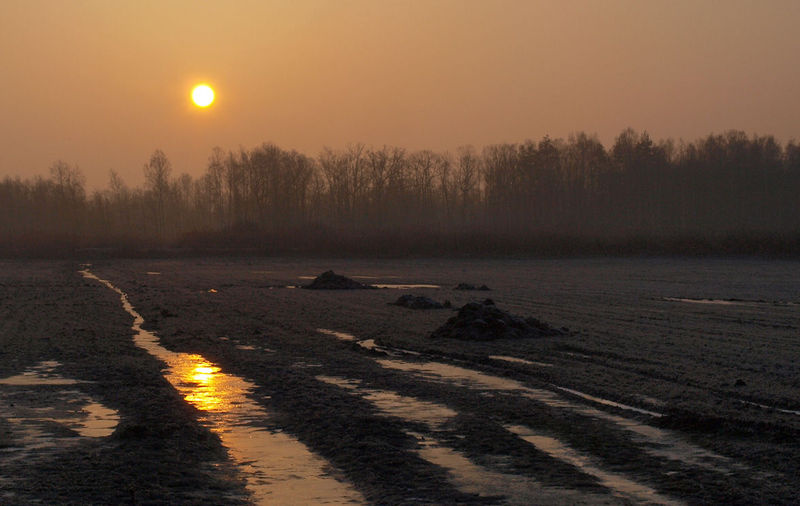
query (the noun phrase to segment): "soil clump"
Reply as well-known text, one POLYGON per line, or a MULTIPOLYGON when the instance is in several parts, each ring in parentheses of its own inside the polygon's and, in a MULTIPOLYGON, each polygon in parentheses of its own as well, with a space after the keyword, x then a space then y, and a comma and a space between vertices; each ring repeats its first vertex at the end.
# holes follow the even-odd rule
POLYGON ((452 306, 449 300, 444 301, 444 303, 440 303, 430 298, 423 296, 417 296, 409 294, 401 295, 395 302, 388 304, 414 309, 438 309, 451 308, 452 306))
POLYGON ((374 289, 375 287, 363 284, 356 281, 345 276, 336 274, 331 270, 329 270, 316 277, 310 284, 301 286, 302 288, 311 289, 323 289, 327 290, 338 289, 374 289))
POLYGON ((448 338, 473 341, 481 341, 503 339, 535 338, 562 335, 563 331, 552 327, 541 321, 532 317, 524 318, 512 315, 496 307, 493 299, 487 299, 482 302, 471 302, 463 306, 459 311, 457 315, 451 318, 443 325, 431 333, 431 338, 448 338))

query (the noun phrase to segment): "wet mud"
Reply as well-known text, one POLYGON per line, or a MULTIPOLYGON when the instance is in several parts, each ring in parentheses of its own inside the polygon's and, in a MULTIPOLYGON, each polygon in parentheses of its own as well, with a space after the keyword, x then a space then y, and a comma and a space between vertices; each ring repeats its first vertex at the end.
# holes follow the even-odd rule
MULTIPOLYGON (((616 260, 600 261, 374 261, 258 259, 126 260, 95 263, 89 271, 120 291, 81 276, 79 265, 49 262, 0 264, 0 504, 252 504, 291 503, 448 504, 790 504, 796 497, 800 468, 798 384, 800 346, 794 337, 800 318, 793 305, 688 303, 666 299, 673 294, 716 301, 795 300, 800 273, 794 264, 616 260), (468 276, 490 282, 495 303, 510 314, 535 315, 553 328, 570 327, 570 333, 537 339, 458 340, 429 338, 453 313, 397 309, 395 290, 281 290, 309 273, 333 270, 374 285, 431 285, 418 292, 432 297, 468 276), (93 435, 84 428, 95 421, 102 426, 93 435)), ((457 308, 479 300, 475 291, 447 291, 457 308)))
MULTIPOLYGON (((312 453, 301 443, 285 433, 268 430, 264 425, 269 422, 269 416, 262 406, 250 400, 254 388, 253 384, 239 377, 222 372, 220 368, 199 355, 173 352, 161 346, 157 335, 142 328, 144 320, 129 301, 127 295, 108 281, 99 278, 87 268, 80 272, 85 277, 101 283, 120 296, 122 306, 134 319, 132 327, 135 344, 166 364, 165 377, 187 401, 201 412, 200 422, 219 437, 245 479, 253 501, 260 504, 362 503, 364 498, 350 486, 337 480, 326 471, 327 463, 312 453)), ((255 347, 244 347, 249 351, 255 347)))
POLYGON ((198 426, 193 409, 185 404, 159 374, 159 364, 133 345, 128 316, 119 312, 119 298, 109 291, 97 292, 85 285, 74 264, 31 262, 0 269, 0 463, 0 505, 53 504, 137 504, 196 503, 221 498, 227 504, 247 504, 247 493, 240 478, 231 470, 218 439, 198 426))
POLYGON ((555 438, 537 433, 524 426, 512 426, 507 429, 538 449, 583 471, 598 478, 601 484, 611 489, 615 495, 636 503, 673 505, 682 503, 673 499, 661 495, 650 487, 643 485, 623 476, 600 469, 593 463, 591 458, 576 451, 555 438))

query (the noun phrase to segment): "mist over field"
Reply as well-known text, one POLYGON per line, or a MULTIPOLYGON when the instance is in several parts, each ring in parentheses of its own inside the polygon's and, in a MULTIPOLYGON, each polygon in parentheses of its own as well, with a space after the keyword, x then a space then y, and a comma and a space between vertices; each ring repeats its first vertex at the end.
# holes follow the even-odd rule
POLYGON ((793 141, 783 145, 770 136, 749 136, 739 130, 704 137, 688 143, 652 139, 647 133, 626 129, 606 148, 595 136, 579 133, 566 138, 460 148, 455 152, 413 151, 391 146, 374 147, 357 144, 334 150, 326 148, 315 158, 268 143, 234 151, 212 150, 203 176, 176 174, 166 153, 156 149, 143 166, 145 185, 131 188, 116 172, 110 171, 108 188, 88 193, 80 167, 59 160, 50 166, 50 178, 6 178, 0 181, 0 254, 70 256, 90 250, 102 254, 124 254, 151 251, 326 255, 549 254, 670 253, 797 254, 800 232, 800 146, 793 141))

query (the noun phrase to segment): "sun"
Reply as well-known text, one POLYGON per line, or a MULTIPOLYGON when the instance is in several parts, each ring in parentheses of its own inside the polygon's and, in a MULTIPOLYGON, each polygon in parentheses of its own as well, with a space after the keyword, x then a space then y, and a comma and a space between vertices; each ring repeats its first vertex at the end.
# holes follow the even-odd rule
POLYGON ((194 87, 191 94, 193 102, 199 107, 205 108, 212 104, 214 100, 215 96, 213 89, 209 86, 205 84, 201 84, 194 87))

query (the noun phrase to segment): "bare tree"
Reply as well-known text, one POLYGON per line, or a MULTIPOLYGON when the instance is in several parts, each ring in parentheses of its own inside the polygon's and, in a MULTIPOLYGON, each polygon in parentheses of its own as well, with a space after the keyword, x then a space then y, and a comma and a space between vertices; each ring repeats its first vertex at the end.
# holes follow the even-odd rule
POLYGON ((480 193, 480 186, 481 160, 475 150, 472 146, 463 146, 458 149, 457 160, 456 186, 458 193, 460 208, 460 215, 463 225, 476 209, 480 193))
POLYGON ((215 228, 222 228, 226 222, 226 196, 224 191, 225 185, 225 152, 219 147, 214 147, 208 161, 207 170, 202 183, 203 191, 207 197, 208 213, 212 220, 212 223, 215 228))
POLYGON ((77 165, 72 165, 60 160, 53 163, 50 168, 51 178, 55 185, 56 197, 55 205, 58 210, 56 216, 63 224, 63 230, 72 235, 77 234, 81 225, 86 196, 85 191, 85 178, 77 165))
POLYGON ((165 154, 162 150, 156 149, 151 156, 149 161, 143 167, 145 178, 145 183, 147 190, 150 194, 154 205, 153 213, 155 218, 156 232, 157 237, 161 241, 165 240, 166 222, 166 210, 172 166, 165 154))

